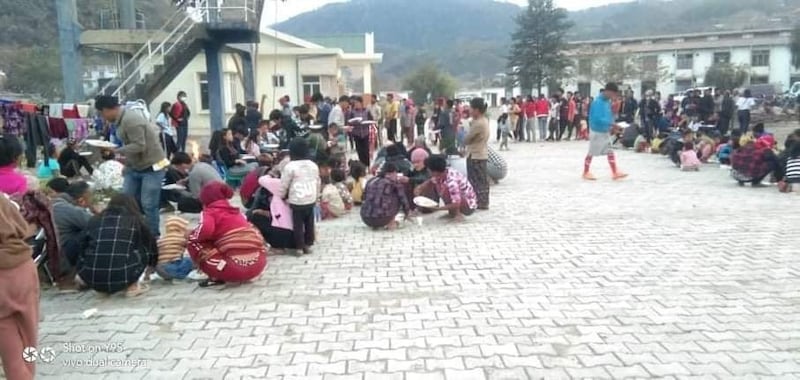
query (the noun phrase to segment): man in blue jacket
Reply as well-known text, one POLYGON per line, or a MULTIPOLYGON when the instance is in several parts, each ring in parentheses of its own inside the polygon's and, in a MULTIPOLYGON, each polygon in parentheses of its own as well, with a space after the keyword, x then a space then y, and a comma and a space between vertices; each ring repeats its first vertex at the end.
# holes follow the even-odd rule
POLYGON ((618 171, 614 153, 611 147, 610 134, 613 130, 618 128, 615 124, 611 106, 612 101, 618 96, 618 86, 614 83, 608 83, 591 105, 588 117, 589 118, 590 134, 589 140, 590 144, 589 150, 584 163, 584 169, 583 178, 586 180, 597 180, 590 172, 592 157, 606 155, 612 171, 613 179, 618 180, 627 177, 627 175, 618 171))

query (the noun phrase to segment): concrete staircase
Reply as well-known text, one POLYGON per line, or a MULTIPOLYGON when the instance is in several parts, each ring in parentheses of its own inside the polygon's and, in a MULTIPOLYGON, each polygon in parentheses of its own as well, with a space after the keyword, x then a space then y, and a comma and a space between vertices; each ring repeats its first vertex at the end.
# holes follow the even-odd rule
POLYGON ((101 94, 117 96, 122 100, 132 101, 142 99, 149 105, 208 44, 258 43, 260 20, 264 0, 225 0, 223 5, 220 0, 197 0, 195 8, 185 9, 172 18, 169 30, 163 30, 156 38, 148 39, 122 67, 118 78, 110 82, 100 90, 101 94))

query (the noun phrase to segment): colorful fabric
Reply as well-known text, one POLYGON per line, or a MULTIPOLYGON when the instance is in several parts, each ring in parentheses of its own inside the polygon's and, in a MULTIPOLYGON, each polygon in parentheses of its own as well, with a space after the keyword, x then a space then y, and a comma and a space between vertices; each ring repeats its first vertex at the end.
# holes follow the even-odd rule
POLYGON ((447 168, 444 176, 438 177, 433 177, 432 180, 437 189, 437 192, 444 197, 445 193, 449 195, 448 199, 453 203, 464 204, 470 209, 474 210, 478 206, 476 194, 467 177, 452 168, 447 168))
POLYGON ((23 175, 17 171, 16 164, 12 164, 4 167, 0 167, 0 193, 4 193, 10 195, 23 195, 28 189, 28 182, 24 175, 23 175))
POLYGON ((364 200, 361 207, 360 214, 363 220, 382 220, 389 217, 394 217, 399 213, 401 209, 407 212, 411 209, 404 189, 401 184, 385 177, 374 177, 366 183, 364 194, 364 200))
POLYGON ((751 143, 733 152, 731 159, 731 163, 732 169, 738 173, 743 178, 760 178, 769 170, 768 165, 764 158, 765 150, 757 148, 754 144, 751 143))

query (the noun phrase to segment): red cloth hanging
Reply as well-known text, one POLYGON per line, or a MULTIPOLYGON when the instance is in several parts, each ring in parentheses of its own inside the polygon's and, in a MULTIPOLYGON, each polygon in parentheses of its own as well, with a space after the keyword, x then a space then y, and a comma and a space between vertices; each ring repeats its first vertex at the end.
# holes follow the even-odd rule
POLYGON ((71 108, 64 107, 62 111, 62 115, 64 119, 76 119, 80 118, 79 113, 77 107, 73 104, 71 108))

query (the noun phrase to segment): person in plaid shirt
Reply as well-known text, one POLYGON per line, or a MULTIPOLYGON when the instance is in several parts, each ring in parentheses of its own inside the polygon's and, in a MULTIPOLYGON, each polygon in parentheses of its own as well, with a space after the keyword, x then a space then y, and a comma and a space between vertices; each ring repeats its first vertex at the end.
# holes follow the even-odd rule
POLYGON ((455 221, 460 222, 464 220, 464 215, 468 216, 474 213, 477 208, 477 198, 474 190, 467 177, 454 169, 447 166, 447 161, 445 157, 440 155, 435 155, 429 157, 426 161, 426 165, 431 174, 431 178, 415 189, 415 196, 419 196, 428 192, 431 188, 435 189, 443 201, 445 205, 434 209, 434 211, 448 211, 447 217, 451 218, 455 221))
POLYGON ((753 186, 760 186, 763 179, 778 168, 778 162, 777 157, 772 150, 772 146, 775 140, 771 137, 765 138, 761 137, 758 141, 748 143, 735 150, 731 157, 731 163, 732 169, 731 174, 738 182, 741 187, 747 182, 751 182, 753 186))

